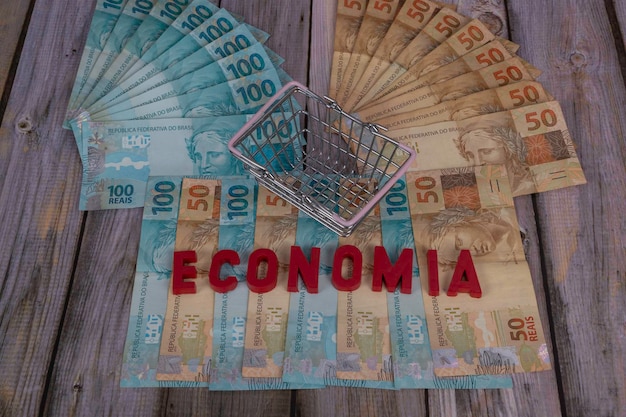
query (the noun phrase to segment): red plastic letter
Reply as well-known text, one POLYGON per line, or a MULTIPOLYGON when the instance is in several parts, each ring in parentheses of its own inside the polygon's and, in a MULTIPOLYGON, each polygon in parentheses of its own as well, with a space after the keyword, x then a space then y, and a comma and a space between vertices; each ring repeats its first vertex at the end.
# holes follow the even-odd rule
POLYGON ((277 285, 278 265, 278 259, 275 253, 269 249, 265 249, 261 248, 253 251, 249 258, 247 272, 247 285, 252 292, 259 293, 265 293, 274 289, 277 285), (267 264, 267 273, 265 278, 261 279, 257 276, 258 271, 258 267, 264 260, 267 264))
POLYGON ((299 246, 291 246, 288 282, 288 292, 298 292, 298 276, 301 276, 307 291, 314 294, 319 292, 318 284, 320 261, 320 248, 315 247, 311 248, 311 263, 308 262, 302 250, 299 246))
POLYGON ((338 291, 353 291, 359 288, 361 283, 362 265, 362 254, 356 246, 350 245, 345 245, 338 248, 334 255, 332 277, 333 284, 338 291), (353 265, 352 276, 346 279, 342 275, 342 266, 345 258, 351 259, 353 265))
POLYGON ((400 283, 402 294, 411 294, 412 287, 413 250, 408 248, 403 249, 394 266, 392 265, 385 248, 381 246, 376 246, 374 254, 374 264, 372 290, 378 292, 382 291, 383 280, 389 292, 394 292, 400 283))
POLYGON ((469 293, 471 297, 478 298, 482 297, 482 293, 471 255, 469 250, 463 249, 460 253, 454 273, 447 292, 447 296, 456 296, 458 292, 469 293), (464 275, 467 280, 462 280, 464 275))
POLYGON ((197 278, 197 271, 194 265, 185 265, 188 263, 192 263, 197 261, 197 255, 195 251, 179 251, 174 252, 173 263, 172 290, 174 295, 187 294, 192 294, 196 293, 196 286, 194 282, 185 280, 185 278, 197 278))
POLYGON ((229 276, 224 279, 220 279, 220 272, 221 268, 225 263, 229 263, 231 265, 237 265, 240 263, 240 259, 236 251, 232 250, 220 250, 215 255, 212 260, 209 273, 209 284, 213 290, 219 293, 225 293, 234 290, 237 286, 238 282, 236 277, 232 276, 229 276))
POLYGON ((439 284, 438 267, 437 251, 432 249, 427 252, 428 277, 429 287, 429 295, 434 297, 439 296, 440 292, 439 284))

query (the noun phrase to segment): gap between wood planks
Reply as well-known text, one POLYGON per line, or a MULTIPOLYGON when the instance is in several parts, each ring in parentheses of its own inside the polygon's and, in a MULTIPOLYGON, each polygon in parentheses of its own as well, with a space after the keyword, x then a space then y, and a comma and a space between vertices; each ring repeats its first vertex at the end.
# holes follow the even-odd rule
POLYGON ((624 46, 624 34, 621 30, 618 19, 617 14, 613 0, 604 0, 606 10, 610 26, 614 41, 623 82, 626 88, 626 49, 624 46))
POLYGON ((36 0, 31 0, 27 11, 24 20, 12 57, 11 63, 8 70, 4 86, 0 86, 2 89, 2 94, 0 97, 0 123, 4 120, 4 116, 12 89, 23 48, 30 23, 31 18, 36 0))

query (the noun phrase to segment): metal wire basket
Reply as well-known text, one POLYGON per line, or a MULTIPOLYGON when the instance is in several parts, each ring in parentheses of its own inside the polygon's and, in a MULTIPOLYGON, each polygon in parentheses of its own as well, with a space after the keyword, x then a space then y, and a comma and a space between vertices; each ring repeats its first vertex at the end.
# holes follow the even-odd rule
POLYGON ((406 171, 415 158, 415 151, 383 135, 380 126, 362 122, 341 110, 340 106, 330 98, 319 96, 297 82, 289 82, 256 113, 253 117, 229 142, 229 149, 257 179, 259 183, 300 209, 341 236, 348 236, 357 225, 406 171))

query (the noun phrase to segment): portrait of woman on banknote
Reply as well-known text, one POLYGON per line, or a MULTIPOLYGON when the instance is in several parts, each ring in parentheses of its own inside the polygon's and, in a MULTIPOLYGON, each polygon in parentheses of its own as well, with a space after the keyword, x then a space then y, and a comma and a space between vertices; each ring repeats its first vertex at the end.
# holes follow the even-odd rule
MULTIPOLYGON (((483 209, 474 210, 462 207, 444 209, 435 215, 429 216, 419 215, 419 219, 413 220, 420 223, 421 233, 415 244, 423 247, 418 249, 418 253, 425 253, 429 249, 437 250, 439 264, 445 269, 454 267, 461 249, 469 249, 473 258, 486 257, 481 261, 507 261, 514 262, 518 259, 522 260, 524 256, 519 231, 514 212, 511 208, 485 210, 483 209)), ((474 262, 480 262, 476 258, 474 262)))
POLYGON ((474 127, 471 119, 467 119, 467 125, 457 141, 457 146, 462 157, 475 166, 486 165, 502 165, 506 167, 513 194, 515 196, 533 193, 536 189, 527 160, 528 149, 522 137, 512 127, 502 126, 501 120, 493 124, 490 117, 475 117, 476 122, 474 127))
POLYGON ((194 165, 194 174, 217 177, 218 176, 234 176, 243 174, 243 167, 241 163, 233 157, 228 148, 227 142, 235 133, 224 130, 209 130, 197 130, 192 137, 186 140, 188 155, 194 165))

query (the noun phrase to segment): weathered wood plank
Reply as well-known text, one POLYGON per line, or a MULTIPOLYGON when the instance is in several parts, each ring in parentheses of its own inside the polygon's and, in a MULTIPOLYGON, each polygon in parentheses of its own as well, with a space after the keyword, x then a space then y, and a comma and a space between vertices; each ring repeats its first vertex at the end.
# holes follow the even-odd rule
MULTIPOLYGON (((16 0, 18 1, 2 2, 0 5, 0 39, 3 39, 0 43, 0 97, 2 97, 10 74, 9 73, 14 61, 14 57, 18 51, 20 38, 25 29, 27 23, 28 11, 32 1, 30 0, 16 0)), ((3 103, 0 103, 1 110, 3 103)))
POLYGON ((614 12, 615 10, 616 17, 618 21, 621 34, 623 47, 626 49, 626 3, 620 0, 615 0, 611 1, 614 12))
MULTIPOLYGON (((0 316, 0 372, 3 376, 0 386, 0 415, 37 415, 46 390, 46 380, 63 314, 83 218, 76 209, 81 168, 73 140, 60 127, 71 84, 69 74, 75 72, 77 61, 63 57, 81 43, 88 32, 84 24, 91 10, 68 6, 67 2, 39 2, 35 5, 0 132, 0 231, 2 249, 0 253, 0 316)), ((14 24, 21 26, 19 19, 14 24)))
POLYGON ((299 391, 297 395, 296 405, 297 415, 304 416, 335 416, 358 417, 374 416, 379 417, 416 417, 427 416, 425 408, 425 390, 413 390, 391 391, 357 388, 345 388, 333 387, 321 390, 299 391))
POLYGON ((535 197, 546 281, 548 287, 564 402, 564 410, 567 415, 613 416, 626 414, 626 400, 622 394, 626 375, 626 342, 624 335, 626 308, 624 241, 626 222, 623 215, 626 198, 625 145, 623 140, 626 126, 622 111, 626 103, 626 94, 604 1, 566 1, 558 8, 546 9, 544 1, 532 0, 527 2, 509 2, 513 40, 523 45, 520 54, 545 71, 541 80, 561 103, 588 181, 588 185, 541 194, 535 197))

